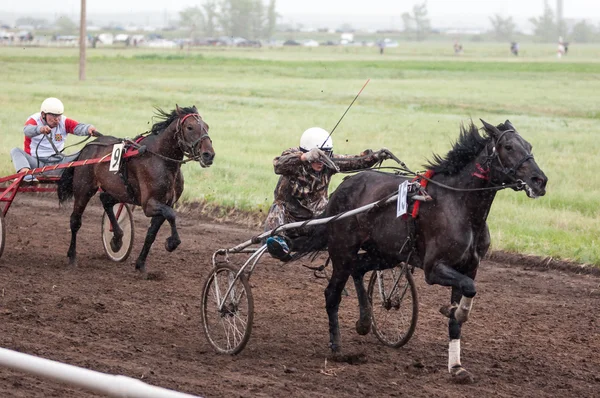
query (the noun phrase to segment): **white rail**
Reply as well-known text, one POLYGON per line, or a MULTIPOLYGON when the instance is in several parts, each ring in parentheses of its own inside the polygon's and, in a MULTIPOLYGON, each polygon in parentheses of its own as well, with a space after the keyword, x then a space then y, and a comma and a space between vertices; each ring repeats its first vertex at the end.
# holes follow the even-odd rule
POLYGON ((107 395, 111 397, 124 398, 198 398, 200 397, 146 384, 140 380, 120 375, 111 375, 58 362, 6 349, 0 347, 0 364, 9 368, 77 386, 90 391, 107 395))

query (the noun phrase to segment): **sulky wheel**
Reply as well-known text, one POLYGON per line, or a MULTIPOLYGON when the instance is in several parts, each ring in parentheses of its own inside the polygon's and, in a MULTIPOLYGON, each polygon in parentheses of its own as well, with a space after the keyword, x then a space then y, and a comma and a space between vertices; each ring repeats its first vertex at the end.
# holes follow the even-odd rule
POLYGON ((399 348, 409 341, 415 330, 418 317, 418 300, 417 291, 411 271, 404 265, 381 271, 373 271, 368 287, 368 296, 372 306, 372 326, 373 332, 380 341, 388 347, 399 348))
POLYGON ((5 244, 6 237, 5 222, 3 213, 1 208, 0 211, 0 257, 2 256, 5 244))
POLYGON ((118 203, 113 206, 113 210, 119 224, 124 234, 122 240, 122 244, 119 250, 115 251, 111 248, 110 242, 113 237, 112 226, 105 211, 103 214, 102 219, 102 241, 105 252, 110 259, 116 262, 122 262, 126 260, 130 254, 133 246, 134 236, 134 225, 132 211, 129 206, 123 203, 118 203))
POLYGON ((209 342, 219 353, 236 354, 242 351, 250 337, 253 321, 253 299, 250 286, 244 273, 236 279, 237 269, 229 264, 221 264, 214 269, 207 278, 202 295, 202 316, 204 332, 209 342))

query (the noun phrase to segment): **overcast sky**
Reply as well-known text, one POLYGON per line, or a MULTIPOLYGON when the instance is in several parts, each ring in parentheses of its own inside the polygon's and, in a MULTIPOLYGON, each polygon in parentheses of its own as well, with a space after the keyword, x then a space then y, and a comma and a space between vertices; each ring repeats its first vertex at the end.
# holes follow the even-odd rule
MULTIPOLYGON (((277 0, 277 10, 281 15, 302 14, 386 15, 398 16, 405 12, 410 11, 415 3, 420 3, 420 0, 277 0)), ((521 18, 542 15, 545 0, 427 0, 429 15, 433 20, 445 16, 488 16, 496 14, 521 18)), ((177 12, 187 7, 201 5, 203 0, 174 0, 160 1, 138 0, 87 0, 88 14, 97 13, 123 13, 156 11, 177 12)), ((42 18, 46 15, 60 13, 62 9, 67 14, 78 13, 81 0, 60 0, 56 2, 49 2, 45 0, 0 0, 0 11, 18 13, 37 12, 37 16, 42 18)), ((600 7, 597 0, 564 0, 564 18, 600 18, 600 7)), ((549 5, 555 10, 556 0, 548 0, 549 5)), ((269 1, 263 0, 265 4, 269 1)))

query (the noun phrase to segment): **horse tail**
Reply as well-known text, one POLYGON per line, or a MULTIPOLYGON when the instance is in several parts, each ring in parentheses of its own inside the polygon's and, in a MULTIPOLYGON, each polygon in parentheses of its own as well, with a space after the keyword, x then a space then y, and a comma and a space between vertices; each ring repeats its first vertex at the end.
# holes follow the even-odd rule
MULTIPOLYGON (((293 251, 292 260, 296 260, 311 254, 314 258, 318 253, 327 249, 329 233, 328 232, 328 225, 327 223, 305 228, 310 232, 307 239, 300 241, 298 247, 293 247, 293 251)), ((320 214, 317 218, 322 218, 325 214, 320 214)))
POLYGON ((61 204, 66 201, 72 198, 74 194, 73 185, 74 171, 74 167, 69 167, 64 170, 58 182, 57 190, 59 202, 61 204))

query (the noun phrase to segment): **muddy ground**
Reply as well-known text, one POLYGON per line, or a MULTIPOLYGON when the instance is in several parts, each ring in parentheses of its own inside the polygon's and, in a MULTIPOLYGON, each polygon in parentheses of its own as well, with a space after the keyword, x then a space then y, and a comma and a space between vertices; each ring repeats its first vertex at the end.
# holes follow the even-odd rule
MULTIPOLYGON (((202 285, 211 268, 211 255, 216 249, 233 246, 251 237, 258 230, 240 224, 216 222, 193 211, 178 212, 182 244, 174 253, 166 253, 163 244, 169 229, 164 227, 149 257, 148 269, 155 278, 143 281, 134 270, 134 261, 141 248, 148 222, 139 209, 135 210, 136 234, 133 255, 123 264, 106 260, 100 238, 100 206, 94 202, 87 210, 79 237, 79 267, 70 268, 65 257, 70 239, 69 224, 70 207, 60 210, 55 199, 20 195, 5 218, 6 244, 0 263, 0 346, 100 371, 134 377, 154 385, 208 397, 355 397, 359 396, 452 397, 600 397, 600 280, 599 276, 537 266, 526 261, 514 263, 483 261, 477 280, 478 293, 469 322, 463 327, 462 362, 477 378, 473 385, 452 384, 447 371, 447 322, 437 310, 450 299, 447 288, 426 285, 421 270, 414 271, 420 297, 420 316, 416 332, 407 345, 397 350, 381 345, 373 335, 358 336, 354 329, 358 308, 352 288, 342 302, 340 316, 343 352, 361 360, 353 363, 335 362, 329 357, 327 323, 323 293, 326 282, 298 263, 283 265, 265 257, 251 278, 255 307, 254 327, 247 348, 235 357, 215 353, 202 332, 200 305, 202 285)), ((0 397, 90 397, 98 395, 0 367, 0 397)))

